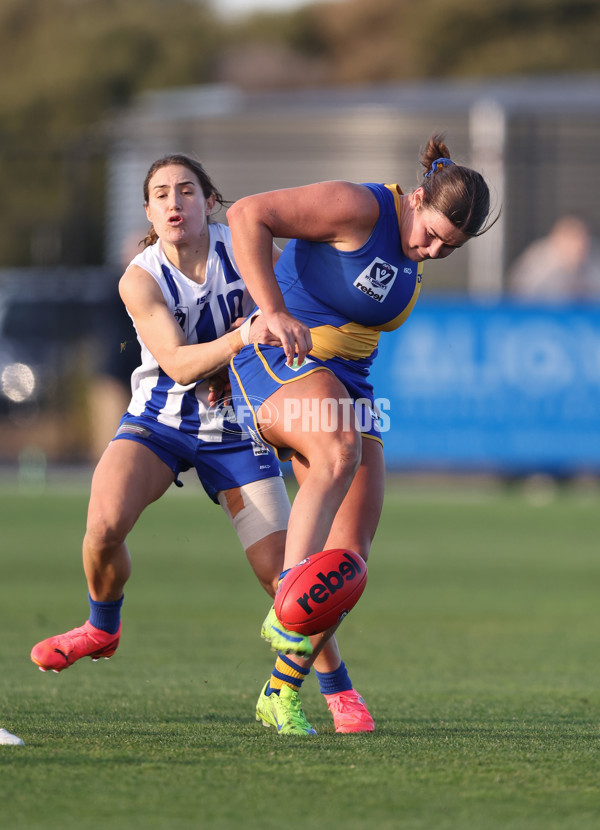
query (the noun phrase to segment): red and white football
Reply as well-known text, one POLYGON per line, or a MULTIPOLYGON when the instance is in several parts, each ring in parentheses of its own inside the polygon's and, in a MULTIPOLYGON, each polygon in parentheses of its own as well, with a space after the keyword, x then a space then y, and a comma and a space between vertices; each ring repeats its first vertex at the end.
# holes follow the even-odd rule
POLYGON ((357 554, 347 549, 332 549, 319 552, 310 556, 291 568, 280 583, 275 599, 274 607, 278 619, 287 628, 300 634, 309 635, 319 633, 337 624, 354 606, 364 590, 367 579, 367 567, 365 561, 357 554))

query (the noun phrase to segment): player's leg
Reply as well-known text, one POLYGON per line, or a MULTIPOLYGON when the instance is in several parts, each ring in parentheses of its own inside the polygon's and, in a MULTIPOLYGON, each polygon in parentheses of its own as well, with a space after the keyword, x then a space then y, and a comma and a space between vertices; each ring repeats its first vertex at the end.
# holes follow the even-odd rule
MULTIPOLYGON (((261 348, 258 363, 254 352, 244 349, 232 363, 230 375, 234 401, 244 401, 237 415, 252 430, 258 429, 264 440, 281 450, 291 449, 306 459, 300 482, 300 490, 295 498, 288 530, 285 565, 290 568, 308 555, 324 548, 338 509, 346 496, 359 463, 362 439, 348 410, 354 414, 347 388, 341 381, 316 367, 313 360, 298 369, 282 365, 280 351, 261 348), (337 429, 315 429, 314 416, 318 417, 329 408, 330 416, 335 416, 337 429), (247 404, 259 389, 266 398, 265 403, 254 412, 251 420, 247 417, 247 404)), ((312 649, 288 648, 287 636, 294 633, 285 630, 279 639, 281 626, 272 608, 260 633, 277 649, 295 653, 287 661, 292 663, 292 671, 300 671, 311 663, 302 659, 302 654, 308 655, 312 649)), ((331 631, 312 639, 321 654, 323 673, 338 670, 343 663, 331 631)), ((351 378, 354 398, 369 397, 371 390, 368 384, 361 382, 357 385, 351 378)))
POLYGON ((348 400, 348 393, 343 384, 330 372, 319 370, 300 377, 294 382, 279 387, 258 410, 257 416, 264 438, 277 447, 290 448, 306 459, 305 473, 293 503, 289 520, 284 567, 289 569, 307 556, 323 549, 336 514, 348 491, 361 460, 361 437, 353 417, 349 417, 344 402, 348 400))
MULTIPOLYGON (((269 679, 263 688, 256 705, 256 719, 266 726, 275 726, 281 734, 290 734, 311 735, 316 733, 304 714, 300 700, 300 693, 303 682, 310 672, 310 668, 297 665, 294 661, 294 656, 281 651, 277 656, 274 668, 269 679)), ((246 550, 248 558, 261 582, 267 589, 270 596, 274 597, 282 568, 285 546, 285 531, 268 535, 246 550)))
POLYGON ((90 616, 84 625, 40 642, 32 649, 31 658, 42 670, 61 671, 82 657, 89 656, 95 659, 112 657, 118 645, 120 636, 120 615, 123 598, 123 589, 131 570, 131 560, 125 540, 144 508, 163 494, 173 481, 173 470, 147 447, 131 440, 115 440, 107 447, 94 472, 88 509, 87 527, 83 543, 83 563, 89 591, 90 616))
POLYGON ((218 500, 237 534, 249 563, 261 585, 270 597, 274 597, 283 566, 286 534, 290 511, 290 504, 283 478, 279 474, 271 477, 221 491, 217 494, 218 500))
MULTIPOLYGON (((277 529, 285 526, 290 509, 282 479, 269 479, 219 493, 219 500, 238 535, 251 565, 259 580, 269 595, 274 596, 283 562, 285 532, 277 529), (265 529, 275 531, 264 535, 265 529)), ((299 695, 303 682, 309 674, 312 660, 304 660, 299 656, 279 652, 271 676, 262 691, 257 704, 257 719, 266 724, 274 725, 284 734, 315 734, 307 720, 300 705, 299 695)), ((353 732, 373 730, 373 722, 364 704, 352 690, 352 686, 346 673, 340 656, 335 635, 322 644, 319 636, 312 639, 314 644, 320 643, 324 649, 320 657, 323 675, 327 679, 330 696, 328 701, 337 700, 339 710, 342 697, 338 695, 340 683, 344 688, 344 708, 345 722, 340 724, 340 714, 333 711, 338 731, 353 732), (352 709, 352 723, 349 723, 348 706, 352 709)), ((362 543, 353 542, 360 551, 367 551, 374 528, 366 521, 362 543)), ((360 474, 361 486, 369 488, 369 481, 363 470, 360 474)), ((362 533, 363 524, 354 520, 358 533, 362 533)), ((297 473, 303 480, 304 468, 297 473)), ((367 458, 372 454, 367 448, 367 458)))
MULTIPOLYGON (((239 421, 253 431, 258 431, 264 440, 282 452, 284 458, 299 452, 309 461, 306 477, 295 498, 289 521, 284 565, 286 569, 295 565, 307 556, 322 549, 337 511, 349 487, 360 461, 361 441, 348 391, 342 382, 327 368, 310 359, 300 367, 289 368, 285 363, 282 349, 262 347, 258 351, 244 349, 232 362, 230 377, 234 403, 239 421), (257 399, 256 391, 264 402, 248 417, 248 402, 257 399)), ((261 628, 261 634, 275 650, 299 654, 311 654, 312 648, 309 639, 293 633, 281 626, 272 607, 261 628)))
MULTIPOLYGON (((380 517, 384 497, 385 467, 382 445, 377 441, 363 436, 362 460, 351 486, 336 515, 324 549, 345 548, 352 550, 367 560, 380 517)), ((345 665, 341 657, 335 633, 327 632, 311 638, 314 653, 306 659, 293 658, 304 669, 314 666, 321 690, 331 711, 338 732, 353 732, 372 731, 374 727, 373 720, 363 700, 353 687, 345 665)), ((294 472, 299 482, 305 479, 307 460, 298 457, 293 460, 294 472)))
MULTIPOLYGON (((280 476, 277 476, 219 492, 218 499, 236 532, 252 568, 262 586, 272 599, 275 595, 284 560, 286 529, 290 511, 289 501, 283 480, 280 476)), ((276 679, 272 676, 263 688, 256 705, 256 718, 266 726, 275 726, 281 734, 316 734, 307 720, 301 708, 299 693, 304 677, 309 673, 309 669, 296 671, 292 667, 287 676, 279 672, 276 679)), ((280 654, 276 661, 286 670, 286 655, 280 654)))
MULTIPOLYGON (((288 524, 284 569, 292 567, 311 554, 323 549, 338 509, 345 497, 360 463, 362 443, 346 387, 329 371, 319 369, 277 388, 257 411, 257 421, 265 438, 276 447, 289 448, 306 459, 304 474, 293 503, 288 524)), ((275 651, 307 656, 312 653, 313 648, 309 638, 285 628, 277 618, 272 607, 261 628, 261 635, 275 651)))
POLYGON ((107 602, 119 600, 123 593, 123 588, 130 575, 131 563, 126 538, 145 508, 164 494, 174 480, 174 471, 149 448, 135 441, 125 440, 116 440, 109 444, 95 470, 92 481, 85 536, 83 542, 83 563, 89 591, 93 600, 107 602))
MULTIPOLYGON (((370 732, 374 730, 374 722, 363 699, 354 688, 345 665, 342 661, 334 629, 310 638, 314 650, 312 656, 279 653, 270 679, 259 699, 259 709, 272 688, 281 688, 284 684, 298 692, 314 664, 321 691, 333 716, 336 731, 341 733, 370 732)), ((363 437, 363 451, 361 463, 350 488, 335 518, 324 548, 347 548, 359 553, 366 561, 379 520, 383 501, 385 470, 382 448, 379 442, 363 437)), ((306 481, 308 461, 297 456, 292 463, 299 485, 306 481)))

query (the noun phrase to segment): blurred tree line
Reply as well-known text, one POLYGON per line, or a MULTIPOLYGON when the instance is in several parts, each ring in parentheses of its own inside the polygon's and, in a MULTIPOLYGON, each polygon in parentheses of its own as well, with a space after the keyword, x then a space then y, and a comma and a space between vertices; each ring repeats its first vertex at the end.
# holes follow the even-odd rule
POLYGON ((2 0, 0 7, 0 174, 4 183, 0 267, 36 264, 100 264, 103 258, 104 176, 105 152, 100 125, 144 90, 227 81, 248 89, 398 81, 421 78, 474 78, 539 73, 587 72, 600 70, 600 3, 596 0, 420 0, 347 0, 309 4, 288 14, 256 14, 229 24, 218 18, 208 0, 2 0))

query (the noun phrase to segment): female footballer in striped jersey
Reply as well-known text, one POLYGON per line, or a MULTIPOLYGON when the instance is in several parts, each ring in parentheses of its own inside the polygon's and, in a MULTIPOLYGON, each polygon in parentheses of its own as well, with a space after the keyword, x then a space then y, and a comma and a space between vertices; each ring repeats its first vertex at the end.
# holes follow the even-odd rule
MULTIPOLYGON (((106 449, 94 472, 83 546, 83 562, 88 584, 90 615, 84 625, 36 644, 30 658, 43 670, 62 671, 86 655, 94 659, 112 656, 119 645, 124 586, 132 570, 126 538, 147 505, 161 497, 182 472, 193 467, 209 497, 221 504, 237 532, 251 566, 263 587, 273 597, 282 567, 289 502, 275 455, 243 432, 227 408, 215 401, 214 378, 247 341, 278 342, 260 319, 237 328, 231 326, 245 317, 254 305, 236 269, 228 227, 208 220, 216 204, 225 202, 200 164, 185 155, 171 155, 153 163, 144 181, 144 204, 151 227, 142 252, 133 259, 120 281, 120 293, 135 326, 141 347, 141 364, 132 374, 132 399, 113 439, 106 449)), ((291 707, 283 732, 314 733, 298 706, 291 707)), ((281 251, 270 243, 272 261, 281 251)))

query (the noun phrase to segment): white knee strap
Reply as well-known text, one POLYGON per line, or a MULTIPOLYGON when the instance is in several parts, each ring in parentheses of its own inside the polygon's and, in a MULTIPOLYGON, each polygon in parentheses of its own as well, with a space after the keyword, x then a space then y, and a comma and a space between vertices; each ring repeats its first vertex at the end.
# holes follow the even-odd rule
POLYGON ((274 532, 287 529, 290 510, 290 504, 282 477, 278 476, 253 482, 239 487, 219 492, 217 497, 239 538, 244 550, 274 532))

